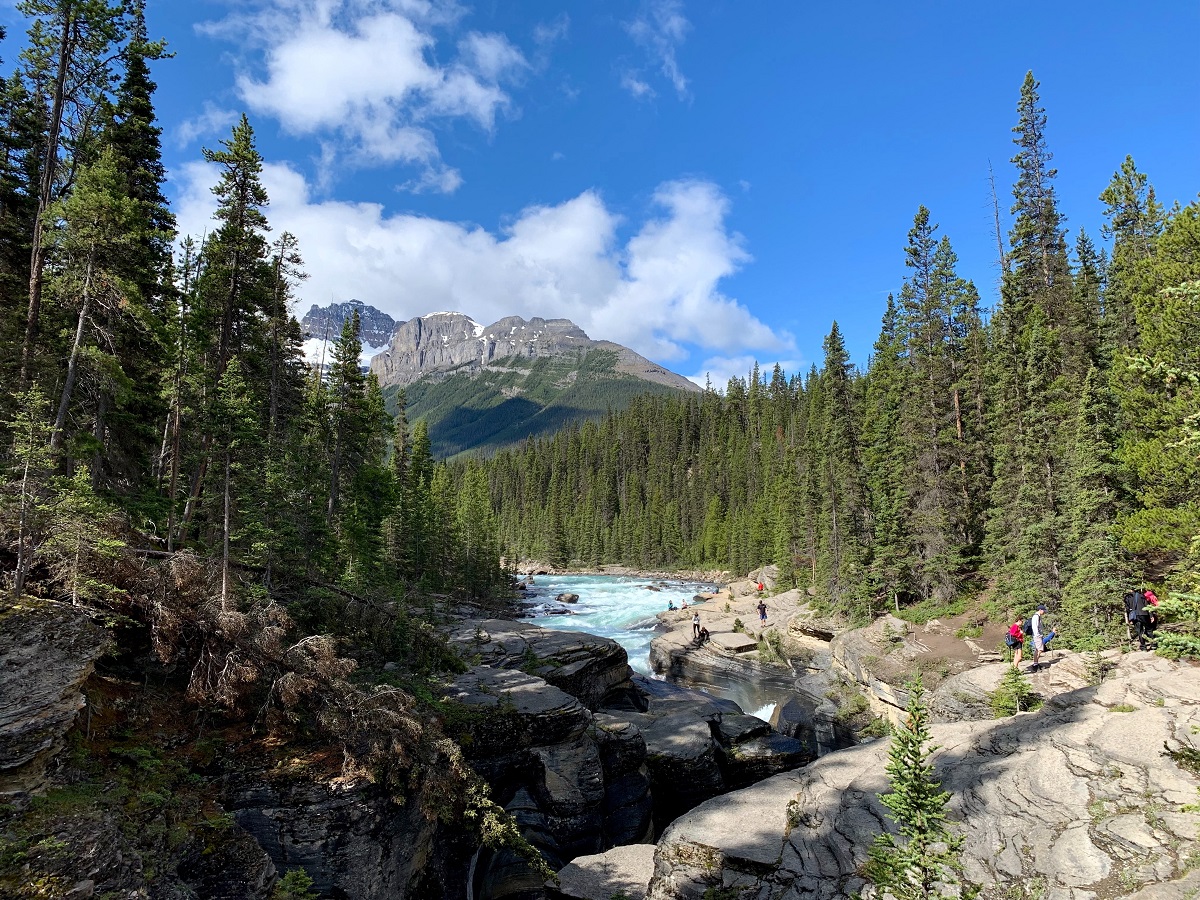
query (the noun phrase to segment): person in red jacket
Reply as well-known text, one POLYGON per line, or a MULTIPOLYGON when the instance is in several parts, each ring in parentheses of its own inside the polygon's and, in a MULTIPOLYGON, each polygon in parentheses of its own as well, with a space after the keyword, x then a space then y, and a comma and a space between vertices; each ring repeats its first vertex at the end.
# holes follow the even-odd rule
POLYGON ((1013 651, 1013 660, 1012 664, 1014 668, 1019 668, 1022 657, 1025 636, 1023 628, 1023 619, 1017 618, 1009 628, 1005 640, 1006 645, 1013 651))

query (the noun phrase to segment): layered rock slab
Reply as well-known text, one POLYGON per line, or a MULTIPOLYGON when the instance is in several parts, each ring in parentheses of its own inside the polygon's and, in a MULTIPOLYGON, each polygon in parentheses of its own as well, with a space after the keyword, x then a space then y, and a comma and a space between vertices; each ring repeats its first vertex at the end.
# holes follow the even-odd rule
MULTIPOLYGON (((985 896, 1001 896, 1010 886, 1042 881, 1049 897, 1076 900, 1124 895, 1139 887, 1178 880, 1196 847, 1198 819, 1183 807, 1196 802, 1200 778, 1181 768, 1163 747, 1195 749, 1200 718, 1200 669, 1132 653, 1100 687, 1077 687, 1052 696, 1043 711, 998 721, 933 725, 935 772, 951 795, 950 812, 963 834, 967 878, 986 887, 985 896)), ((887 741, 879 741, 824 757, 805 769, 780 774, 745 789, 709 800, 673 823, 658 842, 650 900, 699 899, 711 888, 728 888, 733 896, 780 900, 838 900, 864 889, 860 872, 872 841, 889 823, 877 794, 886 790, 887 741)))
POLYGON ((49 601, 32 601, 0 613, 0 670, 3 674, 3 689, 0 693, 0 797, 37 790, 43 783, 46 763, 65 746, 65 735, 86 703, 81 689, 107 645, 106 634, 80 609, 49 601))

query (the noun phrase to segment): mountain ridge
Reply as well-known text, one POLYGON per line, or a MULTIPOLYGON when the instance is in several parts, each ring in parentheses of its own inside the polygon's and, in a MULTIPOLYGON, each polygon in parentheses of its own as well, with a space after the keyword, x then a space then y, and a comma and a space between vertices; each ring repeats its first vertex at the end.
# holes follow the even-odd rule
POLYGON ((637 395, 701 391, 693 382, 615 342, 592 340, 576 323, 564 318, 506 316, 486 327, 462 312, 440 311, 398 322, 358 300, 322 308, 315 305, 303 319, 308 359, 316 366, 329 359, 329 344, 338 338, 343 324, 356 309, 361 319, 362 365, 376 375, 392 412, 397 412, 401 390, 408 419, 426 421, 433 453, 440 459, 478 450, 487 453, 628 407, 637 395), (380 340, 390 321, 386 341, 380 340))

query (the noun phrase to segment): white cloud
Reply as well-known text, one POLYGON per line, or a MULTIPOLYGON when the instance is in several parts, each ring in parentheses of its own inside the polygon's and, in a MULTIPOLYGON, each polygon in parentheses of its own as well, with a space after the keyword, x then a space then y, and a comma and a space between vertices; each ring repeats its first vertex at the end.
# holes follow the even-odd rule
POLYGON ((465 119, 490 134, 499 115, 513 105, 506 88, 531 68, 524 56, 504 35, 469 32, 458 39, 456 57, 445 63, 437 61, 435 28, 454 23, 462 12, 456 5, 415 0, 261 0, 249 10, 205 26, 205 32, 239 42, 255 58, 236 78, 236 92, 252 112, 275 117, 289 134, 317 138, 337 149, 337 160, 360 166, 400 163, 416 167, 421 174, 408 183, 419 188, 449 191, 461 184, 461 176, 442 161, 433 129, 439 121, 465 119))
POLYGON ((198 138, 207 138, 217 134, 225 136, 238 121, 240 114, 233 110, 216 106, 210 101, 205 101, 200 114, 184 121, 175 131, 174 140, 180 146, 186 146, 198 138))
POLYGON ((627 72, 622 75, 621 86, 637 99, 651 99, 657 94, 648 83, 642 80, 633 72, 627 72))
MULTIPOLYGON (((691 25, 684 14, 682 0, 646 0, 639 15, 626 25, 626 29, 633 39, 649 57, 651 62, 672 85, 680 99, 688 98, 688 82, 680 70, 675 53, 682 44, 691 25)), ((635 86, 644 83, 641 79, 626 75, 621 84, 640 98, 641 94, 635 90, 635 86)))
POLYGON ((540 23, 534 27, 533 36, 537 45, 542 48, 547 48, 567 37, 570 25, 569 16, 564 12, 549 22, 540 23))
MULTIPOLYGON (((409 214, 386 214, 380 204, 314 199, 304 176, 286 165, 266 164, 262 177, 272 201, 267 213, 276 233, 286 230, 297 236, 310 278, 300 287, 303 306, 357 298, 403 321, 436 310, 459 310, 486 324, 508 315, 571 318, 593 338, 614 340, 660 362, 684 360, 694 348, 713 356, 785 354, 795 349, 792 336, 772 331, 740 303, 719 291, 719 284, 749 259, 740 236, 727 230, 728 200, 707 182, 682 181, 663 184, 653 196, 658 214, 644 221, 626 241, 619 237, 622 221, 593 190, 558 204, 525 208, 499 231, 409 214)), ((180 171, 181 193, 174 204, 182 234, 200 234, 212 227, 214 171, 204 163, 194 163, 180 171)))

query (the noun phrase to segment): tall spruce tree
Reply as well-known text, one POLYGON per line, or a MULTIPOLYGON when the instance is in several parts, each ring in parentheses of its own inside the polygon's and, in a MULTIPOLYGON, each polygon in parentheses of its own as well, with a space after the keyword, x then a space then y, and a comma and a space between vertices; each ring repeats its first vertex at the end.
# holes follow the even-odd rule
POLYGON ((26 321, 21 353, 21 381, 30 379, 41 321, 41 300, 48 249, 44 236, 49 223, 45 212, 60 197, 64 186, 72 181, 72 166, 86 161, 87 146, 95 136, 99 111, 114 87, 116 47, 124 36, 124 4, 97 0, 21 0, 16 9, 31 20, 26 49, 22 52, 23 74, 44 114, 37 185, 31 185, 37 204, 32 223, 26 321))
POLYGON ((852 367, 836 321, 824 342, 825 356, 821 379, 825 402, 821 427, 821 450, 819 488, 821 501, 818 534, 818 586, 835 606, 857 621, 870 614, 865 595, 865 582, 869 520, 858 442, 861 430, 852 377, 852 367))
POLYGON ((1105 205, 1106 221, 1102 231, 1105 237, 1114 241, 1104 297, 1103 316, 1106 345, 1113 351, 1122 352, 1135 347, 1137 342, 1136 297, 1154 290, 1154 270, 1152 264, 1155 255, 1157 239, 1164 227, 1165 216, 1146 175, 1138 170, 1132 156, 1127 156, 1099 198, 1105 205))
POLYGON ((1011 234, 1010 270, 1004 276, 1001 308, 993 324, 992 386, 993 476, 987 544, 992 569, 1004 589, 1019 595, 1056 596, 1062 585, 1057 521, 1067 445, 1060 423, 1072 419, 1070 379, 1083 377, 1091 363, 1093 323, 1082 320, 1075 304, 1063 229, 1053 186, 1056 171, 1049 166, 1052 156, 1046 143, 1046 118, 1032 73, 1027 74, 1021 90, 1015 136, 1018 179, 1013 189, 1015 222, 1011 234))
POLYGON ((1114 412, 1105 382, 1094 369, 1088 373, 1080 394, 1068 464, 1063 516, 1068 552, 1068 575, 1062 597, 1062 617, 1072 625, 1065 641, 1075 649, 1100 649, 1113 644, 1119 636, 1122 608, 1118 601, 1132 574, 1113 527, 1123 504, 1115 457, 1114 434, 1114 412))
POLYGON ((898 311, 893 296, 889 295, 879 337, 876 341, 867 376, 864 422, 864 460, 874 528, 870 574, 871 593, 882 601, 893 601, 901 593, 908 594, 910 590, 909 562, 911 554, 905 520, 907 485, 911 472, 901 430, 901 418, 909 379, 905 361, 905 344, 898 311))

